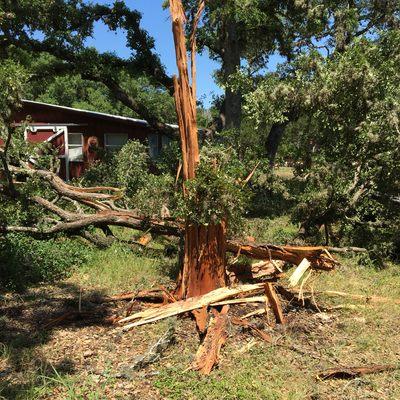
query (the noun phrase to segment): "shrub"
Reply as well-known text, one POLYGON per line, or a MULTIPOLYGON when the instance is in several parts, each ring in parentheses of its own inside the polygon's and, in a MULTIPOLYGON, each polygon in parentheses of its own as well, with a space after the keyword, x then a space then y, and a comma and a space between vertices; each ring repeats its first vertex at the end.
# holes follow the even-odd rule
POLYGON ((68 276, 74 268, 79 266, 87 261, 88 256, 83 245, 76 241, 68 239, 53 239, 46 241, 37 240, 22 234, 10 234, 0 240, 0 284, 7 289, 13 289, 20 290, 30 284, 42 282, 50 282, 68 276))

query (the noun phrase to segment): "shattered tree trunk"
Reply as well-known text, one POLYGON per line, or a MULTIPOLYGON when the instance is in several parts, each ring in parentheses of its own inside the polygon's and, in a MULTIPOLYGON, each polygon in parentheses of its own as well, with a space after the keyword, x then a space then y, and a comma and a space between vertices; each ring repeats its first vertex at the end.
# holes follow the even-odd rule
MULTIPOLYGON (((225 224, 199 225, 186 220, 185 225, 185 238, 183 264, 178 282, 177 295, 181 299, 203 294, 220 287, 226 286, 226 257, 225 253, 226 233, 225 224)), ((196 112, 195 53, 195 37, 194 33, 204 4, 200 2, 200 6, 196 16, 191 39, 191 59, 192 86, 190 86, 188 68, 186 41, 184 30, 185 17, 181 0, 170 0, 170 7, 176 55, 176 61, 180 77, 174 77, 174 90, 175 102, 180 134, 183 166, 182 167, 184 181, 194 179, 196 168, 199 162, 199 150, 196 112)), ((206 310, 196 314, 198 326, 202 331, 205 327, 206 310)))

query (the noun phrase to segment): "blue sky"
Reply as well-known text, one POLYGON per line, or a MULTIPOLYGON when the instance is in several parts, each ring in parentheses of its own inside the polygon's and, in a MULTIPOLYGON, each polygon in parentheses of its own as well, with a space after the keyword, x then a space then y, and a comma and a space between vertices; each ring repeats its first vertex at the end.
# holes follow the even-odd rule
MULTIPOLYGON (((139 10, 142 14, 142 27, 148 31, 151 36, 155 39, 156 50, 166 68, 168 74, 172 75, 176 70, 175 57, 171 27, 171 22, 169 18, 169 11, 162 9, 163 0, 126 0, 127 6, 139 10)), ((213 74, 218 67, 218 63, 210 59, 206 53, 202 55, 197 55, 197 75, 198 97, 204 101, 204 105, 208 106, 212 100, 213 96, 222 93, 221 89, 214 83, 213 74)), ((96 47, 100 52, 112 51, 121 57, 128 58, 130 55, 130 51, 126 46, 124 32, 113 33, 108 31, 104 25, 100 23, 96 25, 93 39, 87 40, 87 44, 96 47)), ((108 4, 112 1, 97 0, 98 3, 108 4)))

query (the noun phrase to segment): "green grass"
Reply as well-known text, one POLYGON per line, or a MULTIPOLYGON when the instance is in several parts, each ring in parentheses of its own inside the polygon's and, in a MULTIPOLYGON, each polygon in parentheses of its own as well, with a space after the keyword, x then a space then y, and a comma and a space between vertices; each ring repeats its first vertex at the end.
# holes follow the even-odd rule
POLYGON ((267 243, 282 244, 292 243, 295 242, 298 231, 298 227, 290 222, 289 216, 281 216, 273 219, 263 218, 253 218, 247 220, 244 229, 247 236, 251 236, 255 238, 257 242, 267 243))
POLYGON ((108 249, 100 251, 96 251, 90 261, 86 264, 72 277, 71 281, 78 284, 83 287, 88 286, 106 290, 107 293, 130 291, 149 288, 167 283, 170 279, 165 275, 175 268, 176 260, 164 256, 162 251, 151 252, 137 248, 133 249, 125 245, 119 244, 115 244, 108 249))

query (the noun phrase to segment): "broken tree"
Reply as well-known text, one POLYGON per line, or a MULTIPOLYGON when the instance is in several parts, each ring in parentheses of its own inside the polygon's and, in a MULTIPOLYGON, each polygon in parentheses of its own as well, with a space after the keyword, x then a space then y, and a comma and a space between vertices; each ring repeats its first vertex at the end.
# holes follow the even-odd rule
MULTIPOLYGON (((207 225, 201 225, 188 219, 185 222, 184 247, 184 259, 178 283, 177 296, 182 299, 207 293, 217 288, 226 286, 227 281, 226 274, 226 258, 225 254, 226 232, 225 222, 211 223, 207 225)), ((196 175, 196 169, 200 161, 199 154, 198 134, 196 118, 196 100, 195 95, 196 91, 195 70, 195 30, 204 4, 200 1, 198 10, 192 30, 191 41, 191 85, 189 78, 185 31, 184 26, 186 20, 181 0, 170 0, 170 8, 178 71, 179 77, 174 77, 174 91, 176 110, 179 126, 182 156, 182 167, 184 183, 188 180, 195 179, 196 175)), ((205 311, 196 314, 199 327, 205 325, 205 311)))

